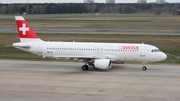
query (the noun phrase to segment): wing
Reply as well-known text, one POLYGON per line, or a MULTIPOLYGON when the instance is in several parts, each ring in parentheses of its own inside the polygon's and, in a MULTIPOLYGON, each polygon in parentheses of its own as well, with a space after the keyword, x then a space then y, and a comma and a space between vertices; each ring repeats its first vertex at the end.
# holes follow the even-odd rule
POLYGON ((74 59, 111 59, 113 61, 117 61, 118 59, 118 57, 114 55, 88 55, 76 56, 72 55, 74 56, 66 55, 52 55, 50 56, 43 56, 45 57, 43 58, 48 57, 59 59, 61 58, 74 59))
POLYGON ((74 59, 96 59, 98 57, 92 56, 76 56, 72 55, 74 56, 68 55, 53 55, 49 56, 45 56, 43 57, 48 57, 60 59, 61 58, 74 59))

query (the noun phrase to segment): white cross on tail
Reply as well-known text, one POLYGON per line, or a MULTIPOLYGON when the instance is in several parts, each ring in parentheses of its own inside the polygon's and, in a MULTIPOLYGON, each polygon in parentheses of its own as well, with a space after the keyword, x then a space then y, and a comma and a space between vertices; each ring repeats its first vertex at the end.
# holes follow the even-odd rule
POLYGON ((26 35, 26 31, 29 31, 29 27, 26 27, 26 24, 24 23, 21 25, 23 26, 18 29, 23 32, 21 33, 24 35, 26 35))

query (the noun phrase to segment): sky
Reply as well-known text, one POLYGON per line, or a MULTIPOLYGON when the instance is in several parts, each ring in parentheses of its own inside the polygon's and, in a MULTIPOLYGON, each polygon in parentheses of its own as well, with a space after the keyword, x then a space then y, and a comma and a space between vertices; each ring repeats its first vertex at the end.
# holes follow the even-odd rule
MULTIPOLYGON (((31 3, 82 3, 85 1, 83 0, 27 0, 31 3)), ((26 0, 0 0, 0 3, 25 3, 28 1, 26 0)), ((137 3, 137 0, 116 0, 116 3, 137 3)), ((180 2, 179 0, 166 0, 166 2, 174 3, 179 2, 180 2)), ((105 3, 105 0, 93 0, 96 2, 101 3, 105 3)), ((147 2, 154 2, 157 0, 147 0, 147 2)))

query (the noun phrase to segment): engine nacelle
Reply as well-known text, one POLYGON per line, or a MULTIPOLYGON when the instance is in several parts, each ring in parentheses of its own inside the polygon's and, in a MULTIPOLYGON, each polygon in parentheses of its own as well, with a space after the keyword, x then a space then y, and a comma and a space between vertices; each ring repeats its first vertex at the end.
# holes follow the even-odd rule
POLYGON ((109 59, 96 59, 94 62, 94 64, 95 68, 102 69, 110 69, 112 66, 112 61, 109 59))

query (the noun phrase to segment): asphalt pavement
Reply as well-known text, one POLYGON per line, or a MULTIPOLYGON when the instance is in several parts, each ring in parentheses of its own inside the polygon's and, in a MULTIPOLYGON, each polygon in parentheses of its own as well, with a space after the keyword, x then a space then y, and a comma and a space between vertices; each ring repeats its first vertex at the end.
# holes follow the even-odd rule
POLYGON ((148 69, 147 71, 142 71, 141 68, 142 68, 141 64, 127 64, 113 65, 112 69, 108 70, 101 70, 92 68, 88 71, 82 71, 80 67, 84 64, 80 62, 58 62, 26 61, 20 61, 0 60, 0 100, 3 101, 180 101, 180 65, 170 65, 166 64, 154 65, 147 65, 148 69))
MULTIPOLYGON (((52 33, 73 34, 133 34, 148 35, 180 35, 180 30, 143 30, 127 29, 66 29, 50 28, 32 28, 34 29, 36 33, 47 33, 51 34, 52 33)), ((17 28, 0 28, 0 33, 17 33, 17 28)))

